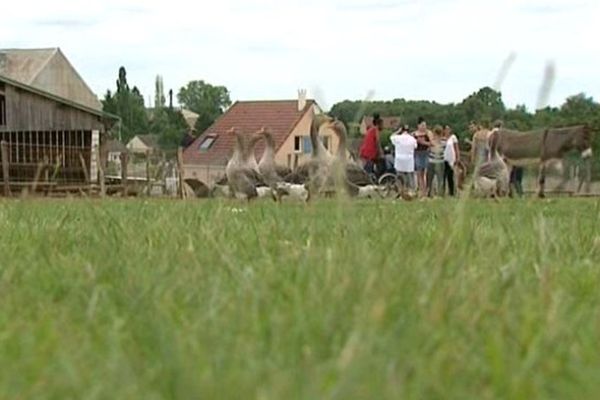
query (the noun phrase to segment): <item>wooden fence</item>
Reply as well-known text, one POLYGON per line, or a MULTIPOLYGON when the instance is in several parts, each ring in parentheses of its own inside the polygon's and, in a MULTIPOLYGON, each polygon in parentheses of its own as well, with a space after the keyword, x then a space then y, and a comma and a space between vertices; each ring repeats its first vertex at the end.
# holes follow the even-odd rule
MULTIPOLYGON (((39 193, 58 196, 70 193, 92 195, 121 194, 125 196, 158 193, 169 195, 167 177, 175 178, 180 183, 182 174, 181 164, 174 161, 168 161, 160 154, 148 153, 132 157, 124 152, 117 168, 109 168, 106 154, 98 143, 94 141, 91 132, 82 131, 74 132, 52 131, 50 132, 0 132, 0 177, 2 181, 2 193, 6 195, 39 193)), ((182 184, 178 183, 177 193, 182 196, 182 184)))

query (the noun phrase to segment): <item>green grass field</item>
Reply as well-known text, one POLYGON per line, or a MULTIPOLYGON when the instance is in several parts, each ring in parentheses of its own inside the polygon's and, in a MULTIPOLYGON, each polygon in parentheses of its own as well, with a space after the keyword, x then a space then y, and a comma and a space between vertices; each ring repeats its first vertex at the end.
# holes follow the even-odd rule
POLYGON ((600 399, 600 203, 595 200, 569 199, 541 201, 441 201, 405 203, 324 201, 308 205, 241 204, 236 202, 116 201, 0 201, 0 399, 497 399, 600 399))

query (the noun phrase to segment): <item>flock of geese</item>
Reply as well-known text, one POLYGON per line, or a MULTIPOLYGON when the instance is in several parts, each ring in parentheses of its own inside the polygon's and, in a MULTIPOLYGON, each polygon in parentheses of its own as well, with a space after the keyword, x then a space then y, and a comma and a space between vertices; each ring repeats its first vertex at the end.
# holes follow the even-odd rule
POLYGON ((347 131, 343 123, 326 115, 314 115, 310 130, 312 151, 309 159, 300 165, 293 171, 286 167, 278 165, 275 161, 275 142, 271 133, 267 128, 263 128, 258 132, 250 136, 245 135, 233 128, 228 132, 236 137, 234 152, 226 167, 226 178, 220 181, 213 189, 213 197, 226 197, 250 200, 257 198, 271 198, 277 202, 287 197, 307 202, 314 196, 331 196, 341 191, 352 197, 370 198, 384 197, 383 188, 376 185, 360 164, 348 156, 347 131), (320 138, 320 133, 324 130, 331 130, 339 140, 338 152, 333 154, 328 151, 320 138), (255 157, 255 147, 262 139, 265 143, 265 151, 258 162, 255 157))

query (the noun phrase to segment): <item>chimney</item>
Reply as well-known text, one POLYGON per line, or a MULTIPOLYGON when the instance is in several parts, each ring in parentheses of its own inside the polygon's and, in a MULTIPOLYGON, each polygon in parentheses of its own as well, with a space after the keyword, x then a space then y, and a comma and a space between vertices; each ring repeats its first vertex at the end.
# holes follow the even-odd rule
POLYGON ((302 111, 305 109, 307 102, 307 90, 305 89, 302 89, 298 90, 298 111, 302 111))

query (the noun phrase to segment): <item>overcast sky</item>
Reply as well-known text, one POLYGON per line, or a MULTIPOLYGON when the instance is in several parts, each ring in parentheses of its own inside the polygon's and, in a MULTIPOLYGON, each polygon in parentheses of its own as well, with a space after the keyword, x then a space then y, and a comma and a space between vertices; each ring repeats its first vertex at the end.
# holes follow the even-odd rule
POLYGON ((120 65, 127 67, 129 83, 139 86, 146 98, 153 96, 155 75, 162 74, 167 89, 177 89, 190 80, 199 79, 228 87, 234 100, 295 98, 298 88, 306 88, 327 108, 339 100, 364 98, 371 89, 375 92, 375 99, 405 98, 457 102, 484 85, 494 86, 504 60, 514 51, 516 58, 501 88, 507 105, 525 104, 531 109, 535 107, 546 63, 553 61, 556 66, 556 77, 549 102, 558 106, 567 96, 583 92, 600 100, 600 1, 596 0, 318 0, 222 0, 211 2, 140 0, 76 0, 46 1, 20 0, 3 8, 0 26, 0 48, 60 47, 95 92, 101 96, 108 88, 113 89, 120 65))

